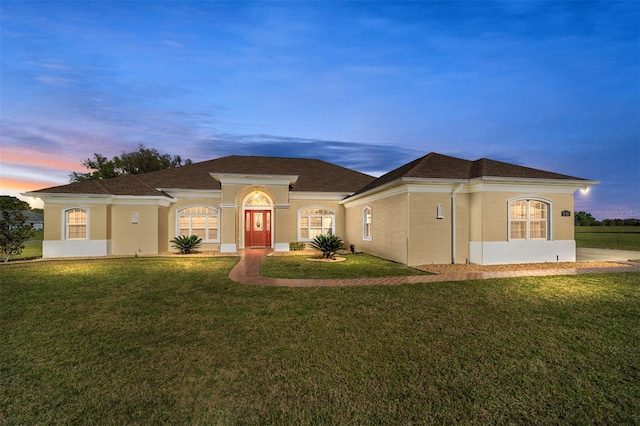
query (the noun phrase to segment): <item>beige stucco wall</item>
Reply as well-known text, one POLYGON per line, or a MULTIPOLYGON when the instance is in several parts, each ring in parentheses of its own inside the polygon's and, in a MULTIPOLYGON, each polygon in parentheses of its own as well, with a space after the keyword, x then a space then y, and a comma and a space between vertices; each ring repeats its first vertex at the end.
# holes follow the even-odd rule
POLYGON ((514 192, 485 192, 469 194, 471 198, 470 209, 471 214, 470 221, 470 229, 471 241, 485 242, 494 241, 508 241, 508 201, 516 198, 527 197, 546 200, 552 204, 552 240, 574 240, 574 228, 573 215, 574 203, 573 194, 559 194, 538 192, 534 193, 514 192), (561 217, 561 210, 568 210, 573 213, 568 217, 561 217))
POLYGON ((451 210, 450 195, 446 193, 408 193, 407 197, 409 204, 409 253, 408 264, 413 265, 437 263, 451 263, 451 210), (440 203, 443 207, 444 219, 437 219, 437 207, 440 203))
POLYGON ((82 208, 88 210, 89 240, 106 240, 110 239, 108 224, 108 219, 111 206, 107 204, 93 204, 77 203, 71 204, 45 203, 44 214, 44 219, 47 224, 44 231, 44 240, 60 240, 64 239, 64 218, 63 216, 65 211, 72 208, 82 208))
POLYGON ((112 225, 111 238, 112 243, 111 246, 112 254, 116 255, 149 254, 157 254, 159 251, 159 221, 158 206, 150 205, 112 205, 111 210, 112 225), (137 213, 138 219, 137 223, 132 223, 132 213, 137 213))
MULTIPOLYGON (((409 205, 409 256, 407 264, 411 265, 452 263, 452 228, 451 223, 453 214, 451 193, 408 193, 409 205), (438 204, 443 206, 443 218, 438 220, 437 213, 438 204)), ((456 229, 455 233, 456 239, 456 263, 465 263, 468 258, 469 242, 469 194, 456 194, 456 229)))
POLYGON ((355 245, 357 251, 361 251, 401 263, 408 263, 407 252, 408 244, 407 221, 408 208, 407 194, 397 194, 384 198, 346 208, 345 216, 347 225, 345 231, 346 243, 355 245), (368 241, 363 239, 363 211, 366 206, 372 206, 372 240, 368 241))
POLYGON ((170 239, 168 232, 168 225, 169 207, 159 206, 157 210, 158 220, 157 224, 158 226, 157 234, 158 236, 158 252, 160 254, 169 252, 169 242, 172 237, 170 239))
MULTIPOLYGON (((410 265, 452 263, 452 232, 451 225, 452 215, 451 194, 446 192, 404 192, 381 199, 346 208, 347 229, 346 234, 350 241, 354 240, 358 250, 410 265), (370 242, 362 239, 362 211, 368 204, 373 210, 373 237, 370 242), (438 220, 437 213, 438 204, 443 206, 443 218, 438 220)), ((456 199, 456 263, 465 263, 469 256, 469 219, 470 203, 468 194, 457 194, 456 199)))

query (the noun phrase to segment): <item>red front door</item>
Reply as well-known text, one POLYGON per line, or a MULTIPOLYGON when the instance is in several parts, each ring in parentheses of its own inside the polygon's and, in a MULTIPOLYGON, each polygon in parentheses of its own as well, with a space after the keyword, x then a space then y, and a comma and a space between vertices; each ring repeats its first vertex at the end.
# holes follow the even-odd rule
POLYGON ((255 210, 247 210, 245 213, 245 247, 271 247, 271 211, 255 210))

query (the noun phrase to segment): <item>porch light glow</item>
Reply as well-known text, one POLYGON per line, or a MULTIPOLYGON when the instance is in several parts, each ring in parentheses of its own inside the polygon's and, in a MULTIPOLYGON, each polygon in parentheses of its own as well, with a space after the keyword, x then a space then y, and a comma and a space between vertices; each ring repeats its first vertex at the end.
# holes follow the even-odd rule
POLYGON ((589 187, 582 187, 581 190, 582 193, 585 194, 589 191, 589 187))

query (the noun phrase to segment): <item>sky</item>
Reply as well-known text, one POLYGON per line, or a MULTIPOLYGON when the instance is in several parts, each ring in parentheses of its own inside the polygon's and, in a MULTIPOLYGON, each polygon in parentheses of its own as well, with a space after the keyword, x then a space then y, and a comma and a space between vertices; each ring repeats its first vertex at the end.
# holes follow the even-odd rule
POLYGON ((98 153, 110 158, 136 149, 139 144, 198 162, 229 155, 253 155, 318 158, 377 176, 433 151, 471 160, 485 157, 602 182, 575 197, 575 210, 591 212, 598 219, 640 217, 640 2, 635 1, 353 1, 3 1, 0 5, 0 194, 7 195, 69 183, 69 173, 86 171, 80 162, 98 153))

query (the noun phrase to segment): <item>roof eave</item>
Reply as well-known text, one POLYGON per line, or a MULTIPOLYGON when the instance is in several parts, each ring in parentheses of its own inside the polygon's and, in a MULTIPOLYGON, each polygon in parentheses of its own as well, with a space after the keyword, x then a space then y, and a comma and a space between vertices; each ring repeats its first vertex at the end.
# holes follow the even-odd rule
POLYGON ((265 180, 278 183, 282 183, 292 185, 298 180, 299 176, 297 175, 283 175, 259 174, 237 173, 217 173, 213 172, 209 173, 211 177, 222 184, 245 183, 260 181, 265 181, 265 180))
POLYGON ((550 178, 527 178, 509 177, 487 176, 482 176, 482 177, 471 179, 469 183, 478 182, 497 182, 502 183, 507 182, 536 184, 559 185, 581 187, 588 187, 600 184, 601 181, 588 180, 584 179, 564 179, 560 178, 556 179, 550 178))
POLYGON ((382 191, 391 188, 405 184, 424 184, 447 185, 465 183, 469 181, 466 179, 434 178, 404 177, 401 177, 363 192, 347 197, 339 203, 343 204, 344 202, 356 200, 367 196, 373 193, 382 191))

